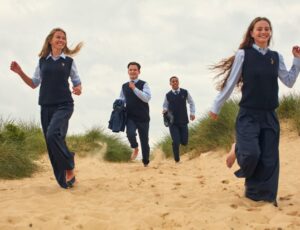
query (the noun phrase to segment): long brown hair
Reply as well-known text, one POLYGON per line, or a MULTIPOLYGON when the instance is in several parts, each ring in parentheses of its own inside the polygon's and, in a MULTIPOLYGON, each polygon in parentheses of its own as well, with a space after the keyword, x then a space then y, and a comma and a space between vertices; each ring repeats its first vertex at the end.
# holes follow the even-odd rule
MULTIPOLYGON (((39 57, 47 57, 51 52, 51 47, 50 42, 52 39, 55 33, 59 31, 64 33, 67 39, 66 33, 63 29, 59 28, 55 28, 53 29, 52 29, 46 38, 44 43, 42 49, 39 54, 39 57)), ((83 43, 81 42, 76 45, 74 49, 72 49, 68 48, 67 44, 67 40, 66 43, 66 44, 62 51, 67 55, 72 56, 78 53, 82 47, 83 43)))
MULTIPOLYGON (((212 66, 210 69, 219 72, 215 77, 215 79, 219 79, 219 77, 223 75, 224 77, 220 80, 218 81, 216 85, 218 90, 222 90, 225 86, 230 75, 233 63, 235 59, 235 55, 234 55, 227 58, 223 59, 218 63, 212 66)), ((265 17, 256 17, 250 24, 248 28, 238 49, 244 49, 251 48, 254 43, 254 39, 252 38, 251 33, 253 30, 256 23, 260 21, 265 21, 269 24, 271 32, 272 32, 272 27, 271 23, 269 19, 265 17)), ((239 87, 242 83, 242 78, 241 76, 239 80, 237 83, 237 87, 239 87)), ((272 37, 272 33, 271 36, 268 42, 268 47, 269 45, 272 37)))

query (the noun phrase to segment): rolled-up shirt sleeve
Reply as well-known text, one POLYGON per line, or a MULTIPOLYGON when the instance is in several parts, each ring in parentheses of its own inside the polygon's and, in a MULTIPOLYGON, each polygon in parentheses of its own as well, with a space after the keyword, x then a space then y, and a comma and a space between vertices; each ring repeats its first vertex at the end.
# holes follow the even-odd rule
POLYGON ((285 65, 284 60, 281 54, 279 54, 279 65, 278 76, 282 83, 287 86, 287 87, 292 88, 297 79, 298 76, 300 71, 300 58, 298 58, 294 57, 293 63, 289 71, 287 69, 285 65))
POLYGON ((76 65, 74 61, 75 60, 73 60, 70 73, 70 77, 73 85, 75 87, 81 84, 81 82, 78 72, 76 65))
POLYGON ((189 105, 190 109, 190 115, 195 115, 195 109, 196 111, 195 107, 195 104, 190 94, 189 93, 188 91, 187 101, 189 105))
POLYGON ((150 101, 151 97, 151 92, 149 87, 147 83, 145 83, 143 87, 143 90, 139 90, 136 86, 135 89, 133 91, 139 99, 140 99, 144 102, 148 103, 150 101))
POLYGON ((163 110, 167 111, 169 106, 169 103, 166 96, 165 96, 163 104, 163 110))
POLYGON ((37 87, 41 82, 40 69, 39 64, 38 64, 35 69, 32 79, 33 84, 37 87))

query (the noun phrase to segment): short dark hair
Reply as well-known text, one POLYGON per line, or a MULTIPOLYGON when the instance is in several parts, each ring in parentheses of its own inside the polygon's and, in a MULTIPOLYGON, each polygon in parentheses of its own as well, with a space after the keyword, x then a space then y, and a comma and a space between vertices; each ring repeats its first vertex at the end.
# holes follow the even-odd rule
POLYGON ((141 69, 141 65, 139 63, 135 62, 130 62, 127 66, 128 70, 129 68, 129 66, 132 65, 136 65, 139 71, 141 69))
POLYGON ((171 83, 172 79, 176 78, 178 80, 180 79, 176 76, 172 76, 169 80, 171 83))

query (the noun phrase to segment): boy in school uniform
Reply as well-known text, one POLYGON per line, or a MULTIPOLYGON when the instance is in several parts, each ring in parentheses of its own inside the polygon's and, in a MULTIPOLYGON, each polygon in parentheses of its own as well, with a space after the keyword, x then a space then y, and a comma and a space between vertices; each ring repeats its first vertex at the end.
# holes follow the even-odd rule
POLYGON ((169 125, 169 129, 172 140, 172 144, 174 159, 176 163, 180 163, 179 145, 188 145, 188 125, 189 121, 186 103, 190 104, 190 119, 191 121, 195 120, 195 105, 193 100, 191 96, 187 90, 179 87, 179 80, 177 76, 172 76, 169 81, 172 89, 166 94, 165 99, 163 105, 163 114, 168 113, 172 114, 173 118, 173 122, 169 125))

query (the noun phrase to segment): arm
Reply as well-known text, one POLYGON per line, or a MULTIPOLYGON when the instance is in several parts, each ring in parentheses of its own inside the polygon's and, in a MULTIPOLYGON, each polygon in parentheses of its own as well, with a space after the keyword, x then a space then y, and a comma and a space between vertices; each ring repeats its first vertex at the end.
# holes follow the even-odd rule
POLYGON ((190 94, 189 93, 188 91, 187 99, 188 105, 189 103, 190 111, 190 120, 192 120, 192 122, 195 118, 195 104, 190 94))
POLYGON ((219 93, 214 101, 213 107, 212 108, 210 112, 210 115, 212 119, 217 119, 219 113, 221 109, 221 108, 225 102, 230 96, 234 89, 241 75, 243 62, 244 62, 244 50, 238 50, 235 56, 235 60, 234 60, 230 74, 226 84, 223 90, 219 92, 219 93))
POLYGON ((75 63, 74 60, 73 60, 70 73, 70 77, 73 85, 72 89, 73 89, 72 93, 76 95, 80 95, 82 91, 81 81, 79 76, 77 68, 75 63))
POLYGON ((38 86, 34 84, 33 80, 26 75, 23 71, 22 69, 17 62, 13 61, 11 64, 10 68, 11 70, 19 75, 25 83, 33 89, 34 89, 38 86))
POLYGON ((151 94, 150 89, 147 83, 145 83, 143 87, 143 90, 139 90, 138 88, 134 87, 133 91, 139 99, 140 99, 144 102, 148 103, 149 102, 151 98, 151 94))
POLYGON ((120 94, 119 99, 124 101, 125 104, 126 102, 126 101, 123 91, 123 90, 122 88, 120 94))
POLYGON ((165 97, 163 104, 163 113, 167 112, 168 111, 169 103, 166 96, 165 97))
POLYGON ((278 76, 282 83, 287 86, 287 87, 292 88, 297 79, 298 76, 300 71, 300 49, 298 46, 294 46, 292 52, 294 56, 293 64, 290 70, 288 71, 285 65, 282 55, 279 54, 279 63, 278 76))

